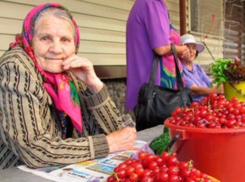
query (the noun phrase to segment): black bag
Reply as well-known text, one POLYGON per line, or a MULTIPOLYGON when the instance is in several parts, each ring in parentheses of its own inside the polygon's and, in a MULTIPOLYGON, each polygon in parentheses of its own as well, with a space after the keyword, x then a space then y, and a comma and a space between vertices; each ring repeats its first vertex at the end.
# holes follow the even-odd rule
MULTIPOLYGON (((181 107, 188 106, 192 103, 192 98, 190 94, 190 90, 188 88, 184 87, 182 79, 180 73, 178 64, 178 60, 174 44, 171 44, 171 48, 174 55, 175 66, 176 70, 176 75, 177 89, 166 88, 161 86, 154 85, 155 81, 156 72, 158 64, 158 56, 155 57, 149 83, 144 83, 140 90, 138 99, 138 103, 134 109, 134 114, 135 112, 137 126, 140 127, 140 125, 151 127, 155 126, 159 124, 163 124, 165 119, 171 116, 171 114, 175 109, 175 108, 179 106, 181 107)), ((140 128, 143 129, 145 128, 140 128)))

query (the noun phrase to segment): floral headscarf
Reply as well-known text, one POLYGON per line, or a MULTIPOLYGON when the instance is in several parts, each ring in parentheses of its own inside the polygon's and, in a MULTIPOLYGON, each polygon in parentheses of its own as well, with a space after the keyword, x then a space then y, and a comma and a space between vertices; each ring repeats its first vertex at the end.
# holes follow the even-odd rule
POLYGON ((70 17, 75 27, 75 39, 76 53, 78 52, 80 41, 80 36, 79 29, 70 11, 63 6, 57 3, 45 3, 47 4, 42 4, 35 7, 29 12, 25 18, 23 25, 22 33, 17 35, 16 36, 16 42, 10 44, 10 50, 17 45, 21 46, 24 50, 30 57, 33 61, 36 67, 43 77, 44 79, 44 86, 46 90, 53 100, 56 108, 59 113, 62 112, 69 116, 75 128, 80 132, 82 132, 82 121, 80 105, 80 101, 74 84, 71 78, 67 74, 66 72, 61 73, 57 74, 46 72, 42 69, 36 60, 33 50, 32 45, 35 23, 40 13, 47 8, 53 7, 58 8, 65 10, 70 17))

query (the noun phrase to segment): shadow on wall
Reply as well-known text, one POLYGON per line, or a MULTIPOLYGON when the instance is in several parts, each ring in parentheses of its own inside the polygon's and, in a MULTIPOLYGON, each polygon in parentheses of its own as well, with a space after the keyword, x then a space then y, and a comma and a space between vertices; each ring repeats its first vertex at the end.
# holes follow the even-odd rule
POLYGON ((108 91, 110 95, 110 96, 116 105, 116 106, 121 114, 125 114, 129 113, 134 121, 135 121, 135 117, 133 111, 126 110, 125 108, 125 104, 126 86, 126 78, 121 78, 119 79, 103 79, 102 81, 106 84, 108 91))

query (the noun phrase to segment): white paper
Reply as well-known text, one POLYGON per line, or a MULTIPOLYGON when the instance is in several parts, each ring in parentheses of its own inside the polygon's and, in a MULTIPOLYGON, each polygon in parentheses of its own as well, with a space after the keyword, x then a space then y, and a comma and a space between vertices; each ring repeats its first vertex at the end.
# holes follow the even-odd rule
POLYGON ((131 150, 124 151, 111 154, 104 158, 91 160, 87 161, 66 166, 67 167, 50 167, 35 169, 31 169, 24 165, 20 166, 18 166, 18 168, 24 171, 29 172, 47 179, 59 182, 105 182, 107 179, 112 173, 114 168, 119 164, 125 160, 132 157, 146 142, 138 140, 137 141, 136 139, 134 148, 131 150))

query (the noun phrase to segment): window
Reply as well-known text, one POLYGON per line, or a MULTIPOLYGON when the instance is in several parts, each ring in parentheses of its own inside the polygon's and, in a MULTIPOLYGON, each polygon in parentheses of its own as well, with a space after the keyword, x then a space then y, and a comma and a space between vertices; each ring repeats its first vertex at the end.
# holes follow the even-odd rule
POLYGON ((223 0, 190 0, 190 30, 196 32, 206 35, 223 36, 223 12, 222 14, 223 8, 223 0))
POLYGON ((225 38, 224 43, 224 58, 233 58, 237 57, 244 61, 245 57, 245 51, 244 53, 245 43, 245 35, 244 37, 245 29, 245 19, 244 21, 245 15, 245 1, 243 0, 226 0, 224 3, 225 10, 224 15, 225 13, 224 30, 225 28, 224 34, 225 38))

